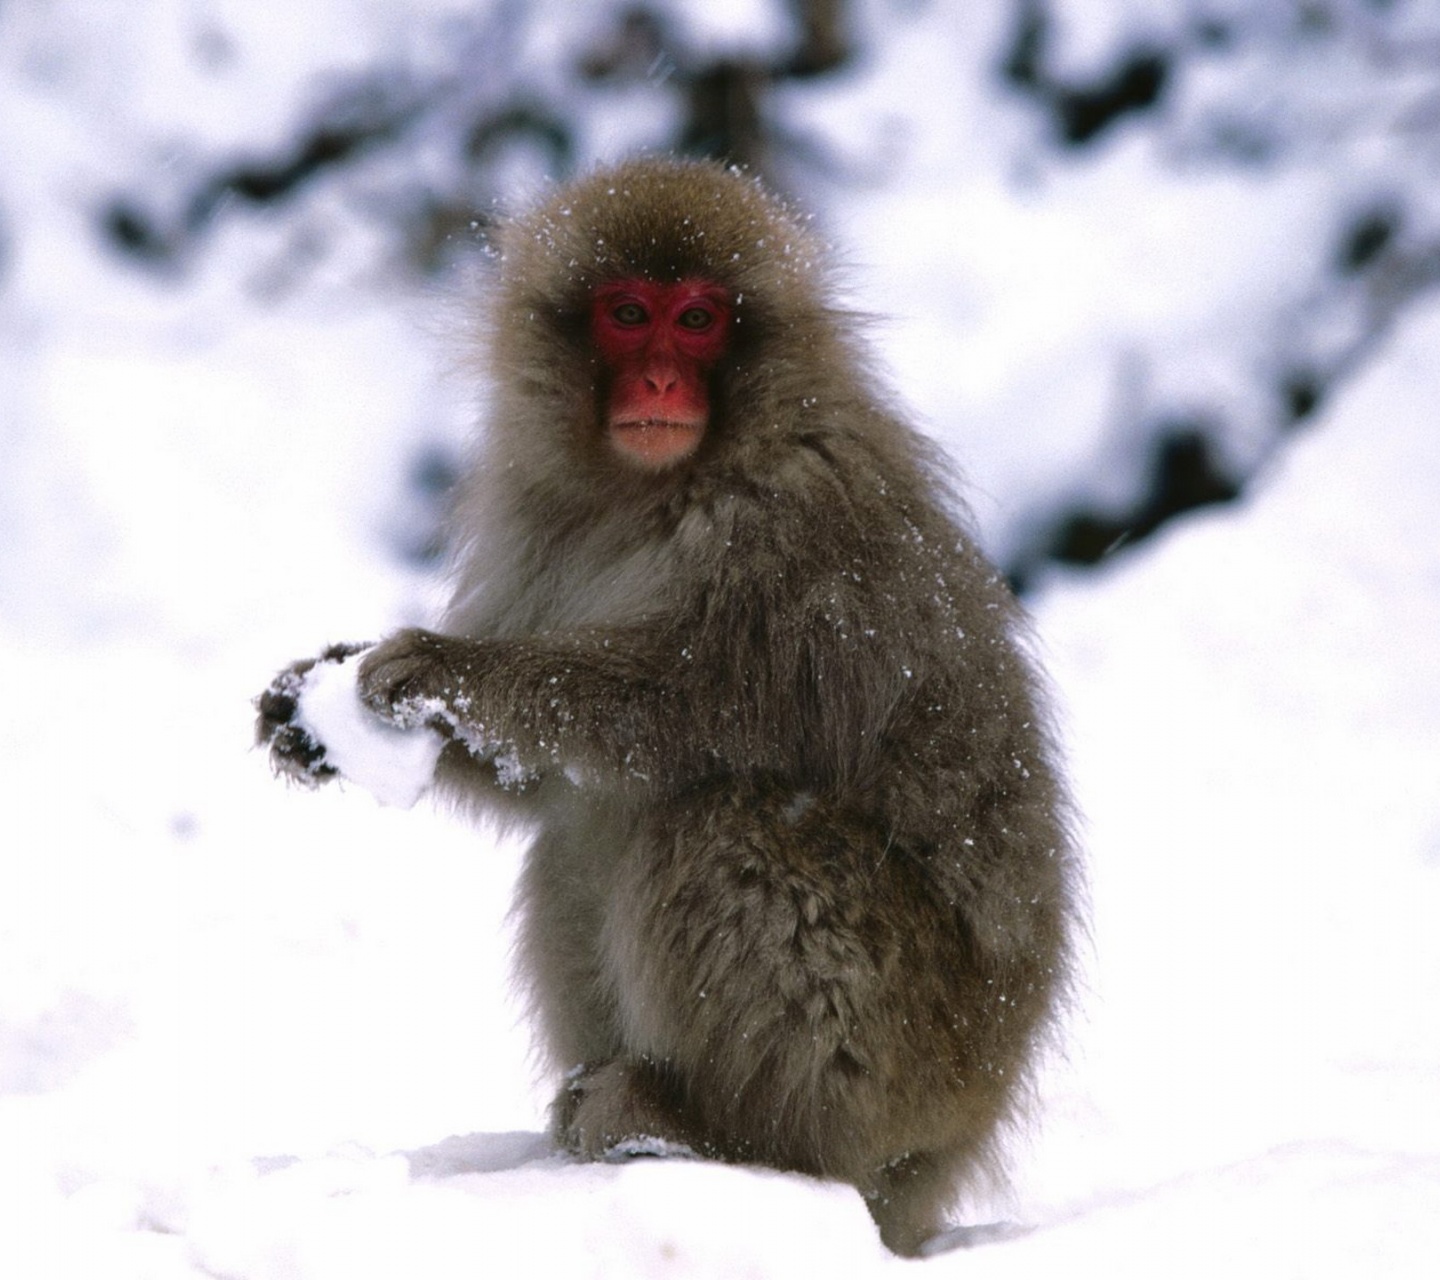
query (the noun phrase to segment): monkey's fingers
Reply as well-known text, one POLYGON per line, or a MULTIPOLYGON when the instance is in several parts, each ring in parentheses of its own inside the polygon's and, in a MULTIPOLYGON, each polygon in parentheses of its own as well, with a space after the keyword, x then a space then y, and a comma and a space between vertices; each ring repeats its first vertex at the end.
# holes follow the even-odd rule
POLYGON ((262 746, 271 742, 276 732, 293 721, 297 711, 299 698, 307 675, 318 663, 326 661, 340 661, 366 646, 350 644, 337 644, 327 647, 319 656, 298 660, 278 672, 265 691, 252 700, 258 714, 256 728, 256 744, 262 746))
POLYGON ((267 688, 252 701, 257 713, 255 732, 256 746, 269 747, 272 767, 277 775, 285 775, 312 787, 338 774, 337 770, 325 761, 325 746, 296 722, 300 699, 308 673, 321 662, 339 662, 369 646, 362 644, 342 643, 330 645, 317 657, 298 660, 278 673, 267 688))
POLYGON ((284 724, 274 729, 270 741, 270 761, 276 776, 283 776, 313 788, 338 775, 338 771, 327 762, 324 745, 297 724, 284 724))
MULTIPOLYGON (((252 701, 257 712, 255 745, 264 746, 271 744, 282 730, 291 726, 297 712, 299 695, 303 682, 303 671, 293 667, 279 674, 267 689, 252 701)), ((305 663, 307 669, 312 663, 305 663)))

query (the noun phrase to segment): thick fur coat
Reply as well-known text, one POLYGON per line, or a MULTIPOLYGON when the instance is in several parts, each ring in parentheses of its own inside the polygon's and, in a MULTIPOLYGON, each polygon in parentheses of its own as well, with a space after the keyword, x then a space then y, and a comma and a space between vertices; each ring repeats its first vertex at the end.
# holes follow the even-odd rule
POLYGON ((975 547, 936 452, 901 416, 832 295, 820 247, 803 223, 749 179, 711 166, 642 159, 568 186, 505 229, 485 338, 495 388, 475 473, 457 504, 455 598, 438 630, 401 632, 366 656, 361 684, 372 707, 397 720, 439 722, 457 738, 442 758, 442 785, 460 801, 524 821, 535 831, 520 890, 521 964, 548 1057, 563 1080, 553 1113, 557 1140, 583 1157, 682 1145, 700 1154, 842 1179, 861 1190, 889 1246, 911 1254, 940 1229, 958 1182, 995 1167, 999 1136, 1023 1108, 1033 1067, 1066 995, 1077 888, 1067 803, 1021 616, 1005 585, 975 547), (664 471, 640 470, 607 448, 601 426, 605 373, 588 341, 584 316, 597 284, 632 278, 718 281, 735 300, 733 343, 711 380, 712 423, 696 455, 664 471))

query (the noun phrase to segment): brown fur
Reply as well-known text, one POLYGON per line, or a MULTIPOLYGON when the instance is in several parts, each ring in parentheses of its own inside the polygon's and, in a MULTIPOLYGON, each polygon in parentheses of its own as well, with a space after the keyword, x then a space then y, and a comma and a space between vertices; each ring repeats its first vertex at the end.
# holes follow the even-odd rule
MULTIPOLYGON (((456 512, 460 543, 454 600, 439 632, 401 632, 365 658, 361 686, 372 707, 399 720, 440 719, 458 735, 442 760, 442 783, 456 798, 513 814, 536 828, 520 890, 522 966, 550 1062, 570 1075, 554 1106, 556 1139, 591 1159, 655 1138, 712 1156, 847 1180, 863 1193, 889 1247, 910 1254, 941 1228, 958 1180, 994 1169, 998 1138, 1023 1105, 1032 1068, 1065 993, 1076 886, 1066 804, 1017 607, 958 519, 942 463, 872 378, 848 318, 833 308, 818 246, 800 221, 747 179, 712 166, 644 160, 602 172, 562 191, 507 228, 488 335, 496 384, 480 465, 456 512), (666 472, 641 472, 607 450, 600 422, 600 374, 583 325, 590 292, 606 278, 718 280, 738 299, 732 352, 712 377, 712 425, 696 456, 666 472)), ((260 734, 280 746, 286 716, 270 715, 260 734)))

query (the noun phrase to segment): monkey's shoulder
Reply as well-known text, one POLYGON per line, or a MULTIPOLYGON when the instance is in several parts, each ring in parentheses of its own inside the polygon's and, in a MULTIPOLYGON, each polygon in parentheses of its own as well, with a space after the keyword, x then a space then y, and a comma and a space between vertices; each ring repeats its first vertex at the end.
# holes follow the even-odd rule
POLYGON ((898 620, 904 615, 931 616, 984 609, 1003 621, 1010 617, 1014 606, 1004 582, 981 552, 957 503, 923 478, 825 468, 822 484, 769 483, 752 478, 717 491, 708 503, 697 503, 681 520, 676 539, 711 584, 733 583, 737 589, 768 595, 773 584, 783 584, 781 597, 770 602, 773 607, 805 608, 815 597, 898 620))

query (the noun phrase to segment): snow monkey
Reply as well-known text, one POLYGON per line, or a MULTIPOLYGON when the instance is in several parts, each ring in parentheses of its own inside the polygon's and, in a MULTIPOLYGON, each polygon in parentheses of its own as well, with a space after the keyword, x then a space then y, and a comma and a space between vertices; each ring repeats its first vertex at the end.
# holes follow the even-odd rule
MULTIPOLYGON (((1000 1138, 1024 1106, 1035 1062, 1065 997, 1077 887, 1066 800, 1018 607, 969 534, 942 461, 874 375, 853 321, 836 307, 819 245, 803 221, 745 176, 711 165, 642 158, 577 181, 504 227, 485 337, 494 387, 475 471, 455 504, 454 597, 436 630, 401 630, 358 658, 360 701, 392 724, 437 726, 446 736, 435 787, 466 804, 522 822, 533 834, 518 890, 519 966, 558 1089, 551 1116, 556 1143, 583 1160, 672 1151, 844 1180, 858 1188, 890 1249, 911 1255, 942 1230, 957 1187, 996 1170, 1000 1138)), ((337 771, 296 716, 296 689, 314 660, 290 667, 259 699, 259 734, 277 770, 314 784, 337 771)))

